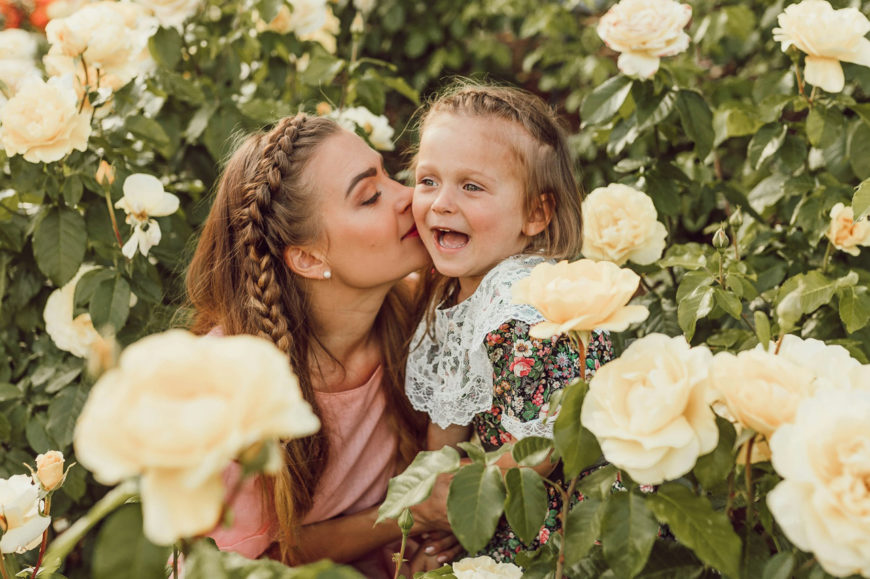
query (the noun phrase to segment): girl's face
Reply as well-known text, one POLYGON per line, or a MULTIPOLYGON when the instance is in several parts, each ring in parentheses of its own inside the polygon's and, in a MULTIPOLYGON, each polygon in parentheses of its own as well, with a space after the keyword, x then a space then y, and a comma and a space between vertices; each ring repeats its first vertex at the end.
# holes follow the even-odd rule
POLYGON ((307 177, 314 186, 319 200, 318 212, 322 221, 325 258, 334 283, 340 283, 357 288, 368 288, 389 284, 422 267, 429 261, 416 229, 411 211, 412 189, 392 179, 384 170, 382 157, 356 135, 345 129, 323 141, 307 168, 307 177))
POLYGON ((519 126, 499 119, 462 116, 449 113, 437 113, 428 119, 422 132, 415 174, 413 214, 422 239, 438 271, 446 276, 458 278, 460 285, 460 301, 472 294, 488 271, 505 258, 523 251, 527 245, 528 236, 538 233, 529 229, 524 213, 525 169, 508 140, 529 139, 519 126))

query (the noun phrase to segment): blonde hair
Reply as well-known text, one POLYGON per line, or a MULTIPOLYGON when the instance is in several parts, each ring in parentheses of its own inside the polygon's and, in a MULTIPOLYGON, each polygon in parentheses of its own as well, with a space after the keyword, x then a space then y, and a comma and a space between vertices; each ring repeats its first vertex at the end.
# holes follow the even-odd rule
MULTIPOLYGON (((229 159, 217 187, 217 193, 187 274, 188 297, 195 311, 192 331, 203 335, 218 325, 225 334, 254 334, 270 340, 285 353, 298 377, 303 395, 323 422, 312 384, 311 369, 317 362, 314 346, 319 344, 316 328, 310 326, 309 303, 304 284, 284 262, 283 253, 286 247, 314 242, 320 232, 320 220, 316 212, 316 185, 306 185, 306 168, 324 141, 342 130, 333 120, 301 114, 280 120, 272 130, 249 136, 229 159)), ((420 415, 414 412, 404 395, 405 344, 415 322, 412 298, 400 283, 389 292, 376 318, 373 332, 381 347, 388 420, 398 439, 398 465, 409 464, 420 447, 425 425, 420 415)), ((279 543, 282 561, 298 565, 300 554, 293 545, 302 520, 313 505, 314 492, 330 453, 328 438, 323 430, 311 436, 283 443, 286 468, 264 485, 267 502, 274 508, 280 527, 279 543)))

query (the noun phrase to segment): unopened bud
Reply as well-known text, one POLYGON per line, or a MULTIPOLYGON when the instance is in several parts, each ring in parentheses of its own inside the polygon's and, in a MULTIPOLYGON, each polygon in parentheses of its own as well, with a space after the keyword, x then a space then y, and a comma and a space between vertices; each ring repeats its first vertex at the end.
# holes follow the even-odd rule
POLYGON ((720 227, 714 234, 712 240, 712 244, 716 249, 723 250, 727 248, 730 244, 730 241, 724 229, 720 227))
POLYGON ((326 102, 322 101, 316 105, 316 111, 317 115, 321 116, 325 116, 332 112, 332 108, 330 104, 326 102))
POLYGON ((103 186, 110 186, 114 183, 115 177, 115 172, 111 165, 104 160, 101 160, 100 164, 95 176, 97 183, 103 186))
POLYGON ((64 458, 62 453, 58 451, 52 450, 43 454, 39 454, 36 458, 36 478, 46 492, 54 490, 61 485, 65 477, 64 468, 64 458))
POLYGON ((732 213, 728 220, 729 224, 735 229, 739 228, 743 223, 743 218, 742 214, 739 209, 732 213))
POLYGON ((404 535, 405 534, 409 533, 414 523, 414 519, 409 508, 403 510, 398 519, 398 524, 404 535))
POLYGON ((358 11, 355 16, 351 24, 350 30, 353 35, 359 35, 363 34, 364 30, 364 20, 361 12, 358 11))

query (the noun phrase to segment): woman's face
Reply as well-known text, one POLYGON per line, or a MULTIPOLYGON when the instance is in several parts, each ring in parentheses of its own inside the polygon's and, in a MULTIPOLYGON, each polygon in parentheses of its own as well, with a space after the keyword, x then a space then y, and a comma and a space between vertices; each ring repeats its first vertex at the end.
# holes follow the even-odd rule
POLYGON ((323 141, 310 163, 307 177, 312 184, 319 203, 317 211, 322 223, 322 247, 333 281, 357 288, 368 288, 394 282, 428 263, 428 256, 417 232, 411 211, 412 189, 392 179, 384 170, 382 157, 355 134, 344 129, 323 141))

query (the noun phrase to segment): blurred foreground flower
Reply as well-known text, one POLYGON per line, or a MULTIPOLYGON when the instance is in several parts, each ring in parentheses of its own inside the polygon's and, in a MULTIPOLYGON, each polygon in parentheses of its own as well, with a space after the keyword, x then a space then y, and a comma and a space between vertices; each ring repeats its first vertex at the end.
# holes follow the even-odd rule
POLYGON ((662 334, 650 334, 632 343, 619 358, 601 367, 591 381, 581 412, 581 424, 596 436, 606 459, 629 474, 635 481, 645 484, 656 484, 682 476, 691 471, 699 457, 713 450, 719 441, 715 415, 709 405, 708 374, 711 352, 704 346, 691 348, 683 336, 672 338, 662 334))
POLYGON ((92 347, 103 339, 94 327, 89 313, 82 313, 73 318, 74 310, 75 289, 78 282, 85 273, 97 268, 95 264, 83 264, 73 278, 61 288, 54 290, 47 300, 43 313, 46 331, 57 347, 83 359, 88 356, 92 347))
POLYGON ((835 248, 855 256, 859 255, 860 251, 858 246, 870 246, 870 222, 867 217, 855 221, 852 207, 848 207, 841 203, 837 203, 831 208, 830 215, 831 221, 826 235, 835 248))
POLYGON ((158 545, 168 545, 180 538, 206 533, 217 525, 226 493, 221 474, 230 462, 261 441, 307 436, 319 429, 319 421, 304 400, 286 356, 268 341, 250 336, 198 337, 181 330, 173 330, 142 339, 122 352, 118 367, 105 373, 94 386, 80 416, 74 435, 76 457, 103 484, 114 484, 131 477, 141 476, 141 493, 146 537, 158 545))
POLYGON ((15 475, 7 479, 0 479, 0 530, 2 534, 0 541, 0 552, 7 553, 23 553, 34 548, 40 544, 43 533, 52 520, 39 514, 39 489, 28 475, 15 475))
POLYGON ((856 8, 846 8, 835 10, 826 0, 805 0, 799 3, 790 5, 778 16, 779 27, 773 29, 773 39, 781 43, 783 52, 793 46, 806 54, 804 77, 808 83, 833 93, 843 91, 845 81, 841 61, 870 66, 870 41, 864 37, 870 29, 870 21, 856 8))
POLYGON ((598 34, 608 47, 620 53, 617 64, 620 71, 629 76, 643 78, 651 78, 659 68, 661 57, 679 54, 688 48, 690 38, 683 30, 692 18, 692 8, 687 4, 682 4, 674 0, 622 0, 608 10, 600 20, 597 27, 598 34))
POLYGON ((359 127, 364 133, 373 146, 377 149, 390 151, 394 149, 393 137, 394 131, 386 117, 376 115, 364 107, 353 107, 336 110, 329 115, 345 128, 353 132, 359 127))
POLYGON ((611 261, 618 265, 623 265, 628 260, 643 265, 649 265, 660 258, 665 248, 666 228, 657 218, 657 213, 651 198, 642 192, 622 184, 612 184, 605 187, 597 188, 584 198, 582 205, 583 225, 583 254, 586 258, 611 261))
POLYGON ((453 564, 453 574, 458 579, 520 579, 523 574, 521 569, 512 563, 499 563, 487 556, 480 556, 472 558, 465 558, 453 564))
POLYGON ((162 183, 154 176, 138 173, 127 177, 123 185, 124 197, 115 203, 115 207, 123 210, 127 213, 126 222, 132 226, 131 237, 123 246, 122 252, 128 259, 132 259, 138 249, 143 256, 147 256, 152 246, 159 244, 161 237, 161 232, 158 222, 151 217, 167 216, 178 210, 179 200, 177 196, 165 192, 162 183))
POLYGON ((0 80, 6 87, 0 91, 0 107, 17 92, 26 79, 31 78, 42 79, 42 73, 36 65, 36 55, 38 47, 38 35, 18 29, 0 30, 0 80))
POLYGON ((139 4, 150 10, 157 19, 161 26, 166 27, 170 27, 181 28, 185 22, 200 10, 204 4, 203 0, 134 0, 139 4))
POLYGON ((623 331, 632 323, 643 321, 650 314, 646 307, 627 305, 637 288, 640 280, 639 276, 630 270, 621 268, 610 262, 598 262, 588 259, 582 259, 574 262, 542 263, 534 268, 528 277, 515 284, 512 289, 514 302, 530 304, 540 311, 546 320, 532 327, 529 334, 533 337, 546 340, 559 333, 577 332, 585 344, 591 331, 595 329, 618 331, 623 331))
POLYGON ((783 425, 770 440, 773 467, 784 479, 767 495, 767 503, 775 519, 789 539, 800 549, 813 553, 825 571, 836 576, 860 575, 870 578, 870 391, 827 390, 803 402, 798 409, 793 424, 783 425))

